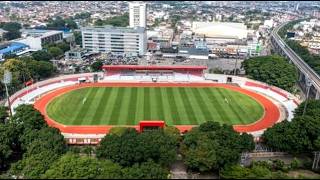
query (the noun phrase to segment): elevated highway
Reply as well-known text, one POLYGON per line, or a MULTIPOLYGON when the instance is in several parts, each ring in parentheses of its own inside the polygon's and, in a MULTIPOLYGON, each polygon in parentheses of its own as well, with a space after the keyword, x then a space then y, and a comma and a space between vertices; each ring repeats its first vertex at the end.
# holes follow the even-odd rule
POLYGON ((305 95, 309 93, 309 97, 313 99, 319 99, 320 97, 320 76, 297 54, 290 48, 278 34, 278 31, 289 22, 286 22, 274 28, 271 34, 271 43, 274 50, 279 54, 288 58, 292 64, 293 63, 296 66, 299 72, 299 79, 298 83, 303 91, 305 95))

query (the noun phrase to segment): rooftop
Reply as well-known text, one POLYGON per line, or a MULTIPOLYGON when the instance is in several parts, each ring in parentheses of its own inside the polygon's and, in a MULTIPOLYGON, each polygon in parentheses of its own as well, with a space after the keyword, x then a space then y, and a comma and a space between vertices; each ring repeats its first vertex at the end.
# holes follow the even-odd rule
POLYGON ((5 46, 3 49, 0 49, 0 54, 6 54, 16 50, 18 50, 22 48, 28 47, 28 46, 22 43, 14 42, 9 44, 7 45, 9 46, 5 46))
POLYGON ((100 26, 88 27, 84 27, 80 29, 83 31, 87 31, 104 32, 114 32, 131 33, 143 33, 145 32, 145 28, 141 27, 132 28, 122 27, 116 27, 108 25, 106 26, 100 26))
POLYGON ((63 33, 63 31, 51 30, 34 29, 33 29, 24 29, 20 31, 27 36, 38 37, 45 37, 60 33, 63 33))

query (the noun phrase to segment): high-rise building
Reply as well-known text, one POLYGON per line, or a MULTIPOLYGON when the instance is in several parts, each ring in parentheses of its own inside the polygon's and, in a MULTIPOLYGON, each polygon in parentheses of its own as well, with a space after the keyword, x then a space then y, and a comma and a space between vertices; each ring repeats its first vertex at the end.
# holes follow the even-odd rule
POLYGON ((142 2, 129 2, 129 23, 131 28, 136 27, 142 27, 146 28, 146 3, 142 2))
POLYGON ((139 55, 143 55, 146 53, 147 45, 147 39, 145 31, 145 28, 140 27, 132 28, 117 27, 109 26, 102 27, 85 27, 81 29, 82 33, 82 42, 83 48, 87 49, 92 52, 101 52, 106 53, 111 52, 117 54, 135 56, 139 55))

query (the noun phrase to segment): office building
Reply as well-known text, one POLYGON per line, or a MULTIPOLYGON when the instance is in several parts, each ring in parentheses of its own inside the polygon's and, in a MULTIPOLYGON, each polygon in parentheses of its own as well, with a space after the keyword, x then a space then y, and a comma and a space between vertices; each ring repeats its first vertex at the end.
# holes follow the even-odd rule
POLYGON ((142 27, 146 28, 146 3, 142 2, 129 2, 129 24, 131 28, 138 27, 142 27))
POLYGON ((107 26, 102 27, 85 27, 81 29, 82 33, 82 42, 83 48, 87 49, 91 52, 102 52, 106 53, 111 52, 115 54, 125 55, 132 56, 144 55, 146 53, 147 45, 147 39, 146 35, 145 28, 140 27, 134 28, 130 28, 107 26))

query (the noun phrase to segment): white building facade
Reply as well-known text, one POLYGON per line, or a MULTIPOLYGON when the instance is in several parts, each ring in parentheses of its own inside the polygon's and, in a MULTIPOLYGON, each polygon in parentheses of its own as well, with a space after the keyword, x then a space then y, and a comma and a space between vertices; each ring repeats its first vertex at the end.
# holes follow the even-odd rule
POLYGON ((91 52, 99 52, 106 53, 111 52, 115 54, 134 56, 143 55, 147 52, 147 39, 145 29, 140 27, 136 28, 128 28, 108 26, 103 27, 85 27, 81 29, 82 35, 82 47, 89 50, 91 52))
POLYGON ((56 43, 63 42, 63 32, 61 31, 56 31, 52 30, 48 31, 35 30, 31 30, 22 34, 22 38, 14 40, 13 41, 13 42, 17 42, 25 44, 29 46, 32 51, 35 51, 42 50, 43 46, 44 45, 50 43, 56 43))
POLYGON ((129 2, 129 24, 131 28, 137 27, 141 27, 146 28, 146 3, 142 2, 129 2))

